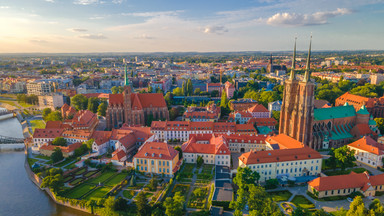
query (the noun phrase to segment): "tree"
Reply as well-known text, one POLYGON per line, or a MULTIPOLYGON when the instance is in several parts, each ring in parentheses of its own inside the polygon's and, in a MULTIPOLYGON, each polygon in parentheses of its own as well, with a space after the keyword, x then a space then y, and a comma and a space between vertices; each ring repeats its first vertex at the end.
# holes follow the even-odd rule
POLYGON ((146 126, 150 127, 153 120, 153 114, 149 114, 147 119, 146 120, 146 126))
POLYGON ((201 167, 203 165, 204 161, 204 159, 200 156, 198 156, 196 161, 197 163, 197 167, 201 167))
POLYGON ((165 214, 168 216, 176 216, 183 215, 183 207, 185 200, 184 196, 180 193, 182 192, 176 192, 173 198, 169 197, 167 197, 163 204, 163 205, 166 209, 165 214))
POLYGON ((48 174, 43 180, 41 186, 41 188, 45 188, 48 187, 52 189, 54 191, 52 192, 56 192, 64 185, 63 181, 63 178, 61 173, 53 174, 52 172, 52 174, 48 172, 48 174))
POLYGON ((59 146, 67 146, 67 142, 66 139, 65 139, 62 137, 57 137, 52 141, 52 145, 59 146))
POLYGON ((152 93, 153 92, 153 88, 150 84, 148 87, 148 93, 152 93))
POLYGON ((183 158, 183 154, 182 150, 180 146, 177 146, 173 148, 178 151, 179 151, 179 159, 182 159, 183 158))
POLYGON ((212 91, 211 91, 210 95, 211 93, 211 97, 219 97, 219 91, 218 90, 214 90, 212 91))
POLYGON ((165 100, 168 106, 172 105, 172 97, 171 92, 167 92, 165 96, 164 95, 164 100, 165 100))
POLYGON ((233 181, 237 186, 241 188, 244 187, 249 184, 256 184, 259 180, 260 179, 260 175, 258 172, 254 171, 253 171, 248 167, 243 168, 239 166, 237 170, 237 173, 233 181))
POLYGON ((111 89, 112 94, 117 94, 118 93, 118 89, 117 86, 113 86, 111 89))
POLYGON ((87 141, 83 143, 87 146, 87 148, 91 150, 92 148, 93 142, 94 144, 94 139, 92 139, 94 138, 90 139, 87 141))
POLYGON ((355 154, 355 150, 350 150, 345 144, 345 146, 338 148, 334 151, 335 155, 335 157, 340 165, 342 170, 345 170, 346 167, 353 167, 353 162, 356 161, 355 154))
POLYGON ((104 206, 106 208, 103 208, 102 215, 107 216, 117 216, 118 214, 114 211, 115 203, 115 197, 113 196, 108 197, 105 201, 104 204, 104 206))
POLYGON ((106 111, 108 106, 107 106, 106 102, 101 102, 103 103, 100 103, 97 109, 97 111, 98 115, 103 116, 105 117, 106 115, 106 111))
POLYGON ((98 107, 100 102, 98 98, 94 97, 90 97, 88 100, 88 105, 87 109, 92 112, 95 113, 97 113, 98 107))
POLYGON ((51 159, 53 163, 55 163, 59 161, 63 160, 64 156, 63 158, 63 154, 60 148, 55 148, 54 152, 51 155, 51 159))
POLYGON ((55 111, 50 113, 43 119, 46 121, 62 121, 62 116, 60 111, 55 111))
POLYGON ((87 109, 88 101, 87 97, 83 96, 85 95, 78 94, 73 97, 72 97, 71 101, 71 105, 77 110, 83 110, 87 109))
POLYGON ((187 96, 187 83, 186 85, 185 81, 183 81, 182 86, 182 94, 183 96, 187 96))
POLYGON ((183 92, 182 88, 178 87, 174 89, 173 90, 172 94, 176 96, 183 96, 184 95, 183 92))
POLYGON ((366 209, 362 199, 361 196, 356 196, 353 200, 351 204, 350 203, 350 208, 347 213, 346 216, 363 216, 367 215, 367 209, 366 209))
POLYGON ((134 175, 133 174, 130 180, 130 186, 136 186, 136 176, 134 175))
POLYGON ((128 206, 127 201, 121 197, 119 197, 114 201, 113 210, 116 211, 123 211, 127 210, 128 206))
POLYGON ((45 119, 48 115, 49 114, 53 111, 49 108, 45 108, 44 110, 43 108, 42 115, 43 119, 45 119))
POLYGON ((310 215, 308 210, 306 209, 300 208, 302 207, 298 207, 292 212, 292 216, 308 216, 310 215))
POLYGON ((200 88, 196 88, 194 91, 194 95, 199 95, 201 91, 201 89, 200 88))
POLYGON ((179 110, 176 108, 174 107, 170 109, 169 112, 170 120, 172 121, 176 119, 177 116, 178 118, 179 114, 179 110))
POLYGON ((193 93, 193 85, 191 79, 188 79, 187 84, 187 92, 188 96, 191 96, 193 93))
POLYGON ((227 95, 225 90, 223 89, 222 93, 220 106, 224 108, 226 108, 228 105, 228 100, 227 95))
POLYGON ((140 216, 145 216, 150 215, 150 206, 148 205, 148 201, 146 197, 144 192, 142 190, 136 197, 137 215, 140 216))
POLYGON ((157 190, 158 182, 157 178, 155 177, 153 177, 149 182, 149 188, 151 191, 155 191, 157 190))
POLYGON ((335 150, 336 149, 332 148, 329 153, 330 155, 330 157, 329 158, 325 160, 325 164, 331 168, 334 169, 338 168, 337 167, 337 160, 335 156, 335 150))
POLYGON ((380 215, 384 215, 384 208, 381 204, 379 199, 374 199, 372 203, 369 206, 369 211, 370 215, 376 215, 374 216, 380 215))

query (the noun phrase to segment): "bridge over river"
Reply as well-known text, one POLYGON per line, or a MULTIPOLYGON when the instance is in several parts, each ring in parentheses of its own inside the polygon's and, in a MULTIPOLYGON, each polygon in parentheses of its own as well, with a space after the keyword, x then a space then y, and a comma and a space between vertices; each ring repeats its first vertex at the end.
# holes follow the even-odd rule
POLYGON ((20 143, 24 143, 24 138, 19 138, 4 136, 0 135, 0 144, 9 144, 20 143))

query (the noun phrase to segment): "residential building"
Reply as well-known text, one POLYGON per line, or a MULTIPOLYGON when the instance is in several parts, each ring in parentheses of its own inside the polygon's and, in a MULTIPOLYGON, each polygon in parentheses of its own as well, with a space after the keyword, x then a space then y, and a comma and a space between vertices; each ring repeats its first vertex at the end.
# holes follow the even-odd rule
POLYGON ((302 148, 306 146, 302 143, 284 134, 279 134, 277 135, 268 137, 265 141, 267 150, 289 149, 293 149, 302 148))
POLYGON ((72 144, 78 142, 83 142, 81 143, 88 141, 91 137, 93 133, 94 132, 92 132, 88 130, 66 130, 62 132, 61 136, 65 139, 66 139, 67 143, 72 144))
POLYGON ((186 121, 201 122, 210 121, 214 122, 219 120, 221 112, 221 108, 216 106, 217 105, 213 103, 205 107, 188 107, 183 116, 183 120, 186 121))
POLYGON ((64 103, 63 96, 62 94, 52 94, 48 95, 39 95, 38 98, 39 108, 42 109, 49 108, 52 110, 56 110, 54 109, 62 107, 64 103))
POLYGON ((336 196, 346 196, 352 193, 357 192, 363 193, 362 194, 367 197, 370 196, 372 197, 376 195, 374 193, 384 191, 384 174, 382 174, 371 176, 366 172, 362 173, 356 173, 352 171, 350 174, 344 175, 329 176, 323 177, 319 177, 309 182, 308 183, 308 192, 313 194, 319 198, 331 197, 336 196))
POLYGON ((205 134, 199 134, 197 135, 191 135, 189 140, 182 145, 183 156, 185 161, 188 163, 196 163, 198 157, 202 157, 204 161, 204 164, 212 164, 217 165, 230 166, 231 157, 231 153, 229 149, 229 144, 227 140, 224 136, 220 135, 216 136, 217 135, 205 134))
POLYGON ((61 136, 64 130, 62 129, 56 128, 50 129, 40 129, 36 128, 34 131, 33 136, 33 143, 35 147, 40 147, 41 145, 52 141, 57 137, 61 136))
POLYGON ((64 123, 69 124, 71 125, 74 130, 84 130, 93 131, 97 126, 99 122, 99 121, 96 114, 88 110, 80 110, 74 115, 72 119, 65 120, 64 123))
POLYGON ((384 75, 382 74, 377 73, 375 74, 370 75, 370 78, 371 84, 376 85, 380 84, 383 80, 384 82, 384 75))
POLYGON ((165 143, 155 142, 145 142, 138 150, 138 151, 133 158, 134 167, 141 172, 163 175, 173 177, 175 172, 180 168, 181 162, 179 158, 179 152, 169 145, 165 143))
POLYGON ((234 96, 235 86, 231 83, 227 81, 224 85, 224 86, 226 93, 228 99, 232 98, 234 96))
POLYGON ((64 119, 71 118, 69 119, 73 118, 73 117, 76 113, 77 112, 75 108, 72 107, 65 103, 64 103, 62 107, 61 106, 61 110, 62 118, 64 119))
POLYGON ((270 116, 270 112, 261 104, 257 104, 247 110, 247 112, 249 112, 252 116, 254 118, 269 118, 270 116))
POLYGON ((275 111, 281 111, 282 101, 276 101, 268 103, 268 110, 272 116, 272 112, 275 111))
POLYGON ((27 83, 26 87, 27 89, 27 94, 30 95, 35 95, 39 96, 40 95, 44 95, 49 94, 53 92, 53 86, 51 82, 44 80, 35 80, 35 81, 27 83))
POLYGON ((383 165, 384 149, 384 144, 380 143, 377 142, 370 137, 368 136, 364 136, 364 137, 352 143, 347 145, 349 149, 350 149, 355 151, 355 155, 356 161, 367 165, 375 168, 384 166, 383 165))
POLYGON ((238 100, 231 101, 229 102, 229 106, 231 110, 238 111, 247 110, 247 109, 252 107, 258 104, 259 103, 255 100, 251 99, 236 99, 238 100))
POLYGON ((260 181, 263 182, 270 179, 281 178, 297 177, 306 176, 315 176, 321 173, 322 161, 322 157, 320 153, 308 147, 301 148, 287 149, 282 149, 266 151, 252 151, 242 154, 239 158, 239 167, 249 167, 253 171, 257 171, 260 175, 260 181))
POLYGON ((62 151, 64 159, 65 158, 75 155, 74 154, 76 149, 80 148, 82 144, 83 143, 79 142, 66 146, 58 146, 52 145, 47 143, 40 146, 39 150, 40 154, 50 157, 55 150, 57 148, 58 148, 62 151))

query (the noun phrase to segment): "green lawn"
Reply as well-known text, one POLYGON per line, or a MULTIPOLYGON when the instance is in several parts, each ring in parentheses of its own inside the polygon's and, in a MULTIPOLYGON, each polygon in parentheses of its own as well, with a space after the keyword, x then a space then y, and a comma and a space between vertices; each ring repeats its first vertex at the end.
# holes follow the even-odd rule
POLYGON ((135 185, 137 186, 128 186, 128 189, 140 189, 141 188, 146 184, 142 183, 138 183, 138 184, 135 185))
POLYGON ((86 168, 84 167, 78 170, 73 174, 77 175, 80 175, 86 172, 86 168))
POLYGON ((36 128, 40 129, 44 129, 46 125, 45 124, 43 120, 31 120, 30 122, 29 120, 33 133, 36 128))
POLYGON ((153 193, 148 192, 144 192, 146 198, 148 199, 153 196, 153 193))
POLYGON ((97 177, 92 179, 90 179, 89 183, 94 184, 98 184, 99 182, 102 183, 114 175, 115 175, 115 172, 105 172, 103 173, 97 177))
POLYGON ((298 207, 300 207, 306 209, 310 209, 315 207, 315 205, 305 197, 302 195, 297 195, 292 199, 292 203, 293 203, 298 207))
POLYGON ((0 102, 3 103, 8 104, 15 107, 20 107, 15 104, 15 100, 11 100, 1 99, 0 102))
POLYGON ((84 176, 88 178, 89 177, 93 175, 99 171, 97 170, 93 170, 95 171, 90 171, 85 174, 84 176))
POLYGON ((202 173, 211 174, 214 167, 214 165, 212 165, 204 164, 202 169, 202 173))
POLYGON ((195 187, 191 195, 191 197, 188 203, 188 208, 192 208, 203 209, 205 205, 206 198, 208 195, 209 186, 207 187, 195 187), (201 189, 202 193, 200 196, 196 196, 195 193, 195 192, 200 189, 201 189))
POLYGON ((66 182, 72 179, 74 177, 70 176, 67 176, 69 177, 64 178, 63 182, 66 182))
POLYGON ((287 190, 282 190, 284 191, 278 191, 268 192, 271 196, 273 200, 273 201, 277 202, 284 201, 288 201, 288 200, 292 195, 292 193, 287 190))
POLYGON ((75 163, 71 163, 73 164, 70 164, 66 166, 63 167, 63 168, 68 170, 72 169, 76 167, 75 163))
POLYGON ((190 173, 192 173, 193 169, 195 166, 195 164, 192 164, 186 163, 184 167, 183 172, 190 173))
POLYGON ((197 174, 197 179, 210 180, 214 179, 213 178, 213 175, 212 174, 204 173, 199 173, 201 174, 197 174))
POLYGON ((33 106, 34 106, 34 105, 22 102, 18 103, 18 104, 25 108, 27 108, 33 106))
POLYGON ((50 160, 51 158, 47 156, 41 155, 34 155, 35 159, 36 158, 47 160, 50 160))
POLYGON ((78 178, 70 182, 68 182, 70 183, 68 184, 75 185, 82 181, 84 179, 80 178, 78 178))
POLYGON ((62 167, 67 165, 75 160, 77 158, 68 158, 66 159, 62 162, 59 163, 54 166, 56 167, 62 167))
POLYGON ((127 175, 126 173, 121 173, 113 177, 106 182, 105 181, 105 185, 112 186, 116 185, 117 184, 118 184, 124 180, 127 175))
POLYGON ((73 189, 67 192, 66 196, 65 197, 71 198, 78 199, 85 194, 92 190, 95 186, 90 185, 86 184, 81 184, 80 186, 76 187, 73 189))
POLYGON ((30 158, 28 158, 28 163, 31 167, 36 161, 37 163, 38 159, 30 158))
POLYGON ((91 200, 95 198, 98 199, 102 198, 113 188, 109 187, 100 187, 88 194, 86 194, 88 195, 82 198, 85 200, 91 200))
POLYGON ((180 191, 182 195, 184 195, 186 197, 190 187, 190 185, 178 184, 176 184, 172 191, 171 196, 173 197, 175 193, 180 191))
POLYGON ((123 192, 123 196, 128 199, 133 199, 131 198, 135 195, 132 193, 137 193, 135 191, 131 190, 124 190, 123 192))

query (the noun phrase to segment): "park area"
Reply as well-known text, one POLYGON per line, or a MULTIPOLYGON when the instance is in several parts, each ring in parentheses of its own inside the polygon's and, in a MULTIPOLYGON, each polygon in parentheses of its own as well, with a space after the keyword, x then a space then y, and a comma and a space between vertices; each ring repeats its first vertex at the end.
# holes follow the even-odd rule
POLYGON ((302 195, 296 195, 292 200, 291 202, 297 207, 300 207, 304 209, 311 209, 315 207, 315 205, 304 196, 302 195))
POLYGON ((37 129, 41 129, 45 128, 46 125, 44 121, 42 120, 30 120, 29 122, 33 132, 34 132, 37 127, 37 129))
POLYGON ((209 186, 205 186, 207 187, 195 187, 191 195, 190 199, 188 203, 188 208, 192 208, 201 209, 205 208, 205 206, 206 200, 208 196, 209 186))
POLYGON ((268 192, 271 197, 272 197, 273 201, 278 202, 284 201, 288 201, 289 199, 292 195, 292 193, 287 190, 281 190, 283 191, 278 191, 268 192))

